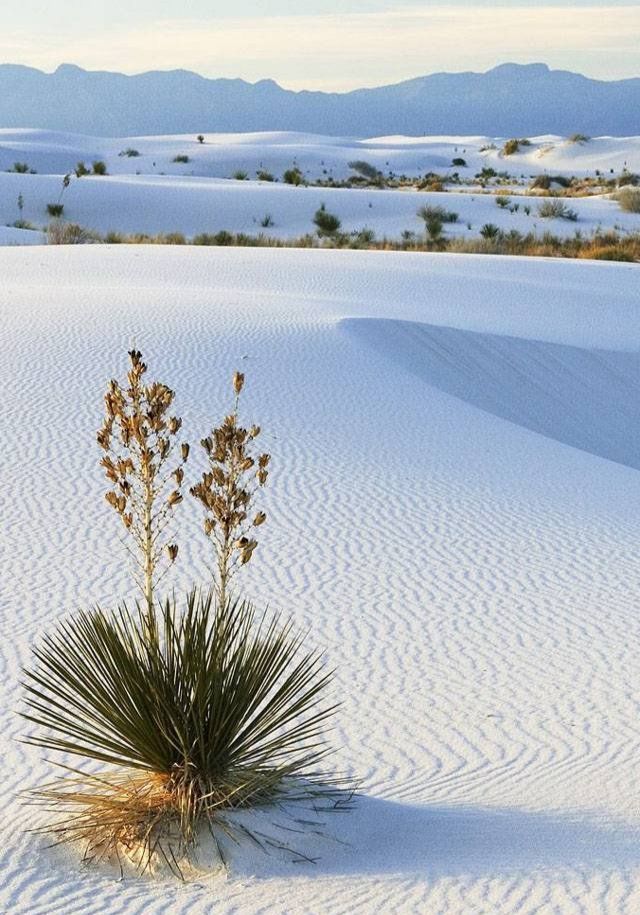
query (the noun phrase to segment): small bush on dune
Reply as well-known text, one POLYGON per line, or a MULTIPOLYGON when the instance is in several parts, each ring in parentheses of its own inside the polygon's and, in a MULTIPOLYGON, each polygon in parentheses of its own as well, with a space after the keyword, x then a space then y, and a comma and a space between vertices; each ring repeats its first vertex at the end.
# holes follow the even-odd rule
POLYGON ((508 156, 516 154, 522 146, 531 146, 531 141, 526 138, 513 138, 506 141, 502 149, 502 153, 504 156, 508 156))
POLYGON ((297 186, 301 185, 303 182, 303 177, 302 173, 299 168, 295 167, 294 168, 288 169, 283 173, 283 182, 286 184, 297 186))
POLYGON ((60 218, 63 214, 64 209, 64 205, 58 203, 54 204, 49 202, 46 207, 48 215, 54 218, 60 218))
POLYGON ((495 199, 496 205, 501 208, 506 208, 510 206, 511 201, 509 197, 505 196, 497 196, 495 199))
POLYGON ((34 170, 30 169, 28 163, 19 162, 15 162, 12 167, 9 171, 14 173, 25 174, 29 173, 34 174, 35 172, 34 170))
POLYGON ((338 233, 341 226, 341 222, 339 218, 327 211, 324 202, 316 212, 313 219, 317 232, 320 237, 329 237, 334 236, 338 233))
POLYGON ((234 172, 232 177, 236 180, 243 181, 248 180, 248 173, 243 170, 238 170, 234 172))
POLYGON ((79 161, 74 170, 76 177, 80 178, 88 175, 92 172, 90 170, 83 161, 79 161))
POLYGON ((426 221, 431 218, 438 218, 443 223, 456 223, 458 220, 458 213, 447 210, 441 206, 437 206, 423 205, 418 211, 418 216, 426 221))
POLYGON ((106 417, 97 437, 110 487, 106 497, 122 521, 136 559, 137 581, 144 600, 132 611, 122 604, 114 614, 98 609, 68 617, 34 649, 32 666, 25 671, 26 708, 22 715, 36 728, 26 742, 57 752, 99 762, 107 767, 98 772, 67 768, 57 780, 33 792, 32 798, 57 816, 48 828, 59 842, 83 842, 86 860, 127 856, 143 870, 162 860, 176 873, 197 854, 199 840, 208 829, 222 864, 227 862, 225 843, 250 838, 258 844, 278 845, 268 837, 252 834, 250 823, 234 821, 233 810, 307 798, 317 808, 340 809, 349 795, 333 785, 319 767, 328 752, 323 742, 323 727, 336 709, 323 698, 332 675, 324 670, 320 652, 306 650, 287 620, 254 612, 251 604, 230 592, 235 575, 250 561, 257 546, 254 531, 266 521, 265 512, 252 510, 255 493, 267 481, 269 456, 254 452, 261 428, 240 424, 239 401, 245 376, 235 373, 233 410, 202 442, 208 467, 190 493, 204 508, 204 530, 214 548, 214 588, 207 590, 192 589, 183 600, 157 598, 157 588, 166 568, 175 561, 179 550, 166 528, 180 502, 189 446, 176 440, 182 421, 171 412, 175 394, 167 385, 146 379, 147 368, 140 353, 133 350, 126 382, 111 381, 105 397, 106 417))
POLYGON ((101 238, 95 233, 77 224, 63 222, 55 218, 47 227, 47 244, 52 245, 89 244, 99 242, 101 238))
POLYGON ((640 213, 640 189, 635 189, 631 187, 628 187, 615 194, 615 199, 619 204, 620 208, 625 212, 632 213, 640 213))
POLYGON ((97 176, 103 176, 107 175, 107 167, 105 162, 99 160, 92 163, 92 173, 97 176))
POLYGON ((568 139, 568 143, 579 144, 584 144, 590 141, 590 137, 584 134, 580 133, 573 133, 568 139))
POLYGON ((129 147, 121 151, 118 155, 121 157, 135 158, 140 156, 140 152, 137 149, 129 147))
POLYGON ((274 182, 274 175, 270 172, 263 170, 256 172, 257 180, 261 181, 270 182, 274 182))
POLYGON ((571 221, 577 221, 578 215, 576 211, 568 207, 562 200, 556 199, 546 199, 538 206, 538 213, 541 218, 559 218, 571 221))
POLYGON ((185 154, 178 154, 172 159, 173 163, 180 164, 188 164, 190 160, 189 156, 185 154))

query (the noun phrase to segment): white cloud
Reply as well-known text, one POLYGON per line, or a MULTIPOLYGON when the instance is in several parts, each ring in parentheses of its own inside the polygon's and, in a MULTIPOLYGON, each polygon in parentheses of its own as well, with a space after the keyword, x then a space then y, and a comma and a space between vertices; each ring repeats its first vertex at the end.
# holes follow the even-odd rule
POLYGON ((486 69, 504 60, 526 62, 542 60, 558 68, 577 69, 605 79, 637 74, 637 50, 640 45, 640 5, 619 7, 589 6, 578 10, 575 6, 447 7, 441 4, 425 8, 408 7, 384 12, 323 15, 271 16, 215 20, 165 20, 135 29, 112 29, 89 35, 28 36, 20 32, 0 35, 0 58, 51 69, 64 60, 91 68, 119 69, 126 72, 183 67, 213 76, 240 76, 252 80, 271 77, 292 88, 346 89, 366 85, 378 85, 440 70, 486 69))

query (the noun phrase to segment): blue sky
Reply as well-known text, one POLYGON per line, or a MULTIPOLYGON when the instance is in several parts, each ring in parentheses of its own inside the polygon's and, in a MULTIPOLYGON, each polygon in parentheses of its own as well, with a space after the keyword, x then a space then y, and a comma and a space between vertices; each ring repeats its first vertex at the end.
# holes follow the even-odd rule
POLYGON ((129 71, 183 67, 211 76, 240 77, 253 81, 270 76, 287 87, 335 90, 392 82, 435 71, 484 70, 498 63, 543 61, 555 68, 577 70, 603 79, 640 76, 640 0, 604 3, 597 0, 441 0, 434 2, 374 0, 228 0, 83 0, 79 3, 59 0, 20 0, 3 10, 0 38, 0 61, 22 63, 52 71, 61 62, 76 63, 87 68, 129 71))

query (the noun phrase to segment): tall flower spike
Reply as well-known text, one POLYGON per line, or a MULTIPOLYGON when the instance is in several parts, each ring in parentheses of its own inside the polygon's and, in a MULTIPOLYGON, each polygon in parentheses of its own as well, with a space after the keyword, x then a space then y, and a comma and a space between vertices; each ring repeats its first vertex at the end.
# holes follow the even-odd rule
POLYGON ((105 498, 118 514, 133 543, 132 554, 135 558, 135 579, 143 593, 150 626, 153 614, 155 588, 178 554, 178 547, 166 540, 168 526, 175 506, 181 502, 185 463, 189 454, 189 446, 184 442, 176 455, 176 437, 182 425, 181 418, 168 414, 174 399, 174 392, 161 382, 144 383, 147 367, 139 350, 133 349, 128 353, 130 362, 126 386, 112 379, 105 396, 106 417, 96 439, 104 453, 101 463, 111 487, 105 498))
POLYGON ((229 586, 238 569, 250 561, 258 544, 254 536, 255 530, 266 521, 266 513, 261 511, 251 517, 251 504, 258 488, 266 483, 269 455, 252 453, 253 443, 260 434, 260 426, 254 425, 248 430, 240 425, 238 413, 240 396, 245 380, 243 373, 235 372, 231 385, 235 396, 234 410, 223 419, 222 423, 200 442, 208 459, 208 468, 190 492, 204 507, 204 532, 211 539, 215 552, 215 566, 214 573, 220 604, 225 605, 229 597, 229 586))

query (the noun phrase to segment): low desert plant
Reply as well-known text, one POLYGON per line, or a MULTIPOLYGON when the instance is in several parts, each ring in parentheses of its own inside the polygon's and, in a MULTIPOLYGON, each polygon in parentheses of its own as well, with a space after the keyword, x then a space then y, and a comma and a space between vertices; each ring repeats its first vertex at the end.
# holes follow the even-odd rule
POLYGON ((508 208, 511 202, 510 198, 506 196, 497 196, 495 199, 496 205, 501 208, 508 208))
POLYGON ((59 218, 63 215, 64 209, 64 205, 60 203, 50 203, 46 205, 47 214, 53 218, 59 218))
POLYGON ((76 177, 80 178, 88 175, 92 172, 90 170, 83 161, 79 161, 74 170, 76 177))
POLYGON ((244 181, 248 179, 248 173, 243 170, 236 170, 232 177, 236 180, 240 181, 244 181))
POLYGON ((190 160, 189 156, 185 154, 178 154, 172 159, 173 163, 180 164, 188 164, 190 160))
POLYGON ((559 218, 571 221, 577 221, 578 215, 576 211, 570 208, 560 199, 545 199, 538 207, 538 213, 541 218, 559 218))
POLYGON ((319 208, 314 215, 313 221, 317 230, 317 234, 321 237, 330 237, 334 236, 339 232, 341 225, 340 219, 335 215, 326 210, 324 202, 319 208))
POLYGON ((21 174, 34 173, 30 168, 28 164, 23 162, 15 162, 10 170, 8 171, 21 174))
POLYGON ((271 214, 267 213, 260 221, 260 227, 266 228, 273 227, 275 224, 273 218, 271 214))
POLYGON ((502 149, 502 155, 509 156, 516 154, 522 146, 531 146, 531 141, 526 138, 513 138, 506 141, 502 149))
POLYGON ((491 223, 487 223, 482 226, 480 230, 480 234, 482 238, 487 239, 495 239, 500 235, 500 231, 499 227, 491 223))
POLYGON ((53 219, 47 227, 47 244, 54 245, 89 244, 98 242, 101 240, 99 236, 91 230, 74 223, 70 223, 64 222, 58 219, 53 219))
POLYGON ((467 167, 467 163, 465 159, 460 157, 455 157, 452 161, 452 167, 460 167, 465 168, 467 167))
POLYGON ((614 198, 618 203, 620 207, 624 212, 631 213, 640 213, 640 189, 636 189, 631 187, 627 187, 616 193, 614 198))
POLYGON ((200 145, 204 144, 205 140, 205 138, 203 134, 199 134, 197 137, 197 140, 200 145))
POLYGON ((458 220, 458 213, 448 210, 441 206, 424 205, 418 210, 417 215, 427 223, 432 220, 439 220, 441 224, 450 223, 456 223, 458 220))
POLYGON ((584 134, 580 133, 575 133, 568 137, 568 143, 579 144, 584 144, 590 141, 590 137, 584 134))
POLYGON ((273 182, 274 180, 274 175, 266 170, 259 170, 256 175, 258 181, 273 182))
MULTIPOLYGON (((286 849, 299 861, 305 856, 233 819, 234 810, 304 799, 317 808, 338 809, 349 795, 318 768, 328 752, 323 740, 324 725, 337 708, 324 699, 333 673, 325 671, 321 652, 304 649, 302 638, 277 615, 257 614, 249 602, 228 597, 232 573, 250 560, 257 544, 251 533, 266 520, 263 512, 248 516, 254 489, 266 483, 269 455, 251 455, 260 428, 243 429, 238 421, 238 402, 245 376, 234 374, 234 411, 202 442, 210 466, 192 492, 205 508, 205 529, 216 547, 217 564, 214 590, 190 590, 183 603, 174 597, 160 602, 154 592, 164 528, 174 505, 178 504, 188 446, 182 445, 177 467, 171 453, 181 421, 169 414, 174 392, 159 382, 145 383, 146 367, 139 352, 132 349, 126 385, 111 381, 105 399, 106 421, 97 435, 110 488, 107 496, 133 540, 143 598, 133 612, 122 603, 114 614, 98 609, 69 616, 33 649, 33 664, 25 670, 26 707, 22 715, 35 729, 25 740, 32 745, 108 766, 97 772, 62 765, 64 775, 32 792, 30 798, 57 816, 46 828, 60 842, 83 842, 87 860, 126 855, 143 870, 158 858, 180 875, 184 858, 190 862, 205 831, 213 838, 221 864, 226 864, 225 841, 245 838, 286 849)), ((174 561, 178 547, 167 542, 168 561, 174 561)))
POLYGON ((106 163, 100 160, 92 162, 92 173, 97 176, 103 176, 107 175, 107 168, 106 163))
POLYGON ((26 718, 39 729, 26 742, 46 749, 106 763, 108 768, 93 775, 76 768, 34 792, 33 800, 57 816, 48 830, 61 842, 82 842, 88 860, 129 855, 143 870, 159 857, 180 875, 183 858, 191 859, 203 829, 213 835, 223 864, 225 839, 255 838, 245 824, 234 825, 232 811, 302 796, 314 798, 327 793, 339 800, 318 768, 327 751, 322 743, 323 727, 336 708, 322 700, 332 675, 323 670, 321 654, 303 649, 301 639, 276 617, 259 619, 247 602, 218 604, 211 595, 191 591, 182 609, 173 599, 154 610, 152 636, 143 636, 149 620, 145 609, 132 614, 123 604, 114 615, 98 610, 78 614, 62 623, 34 649, 34 664, 26 673, 26 718))
POLYGON ((135 158, 140 156, 140 152, 134 148, 128 147, 120 152, 118 155, 121 157, 135 158))
POLYGON ((303 177, 302 173, 298 167, 294 167, 286 170, 283 174, 283 183, 291 185, 298 186, 303 183, 303 177))

